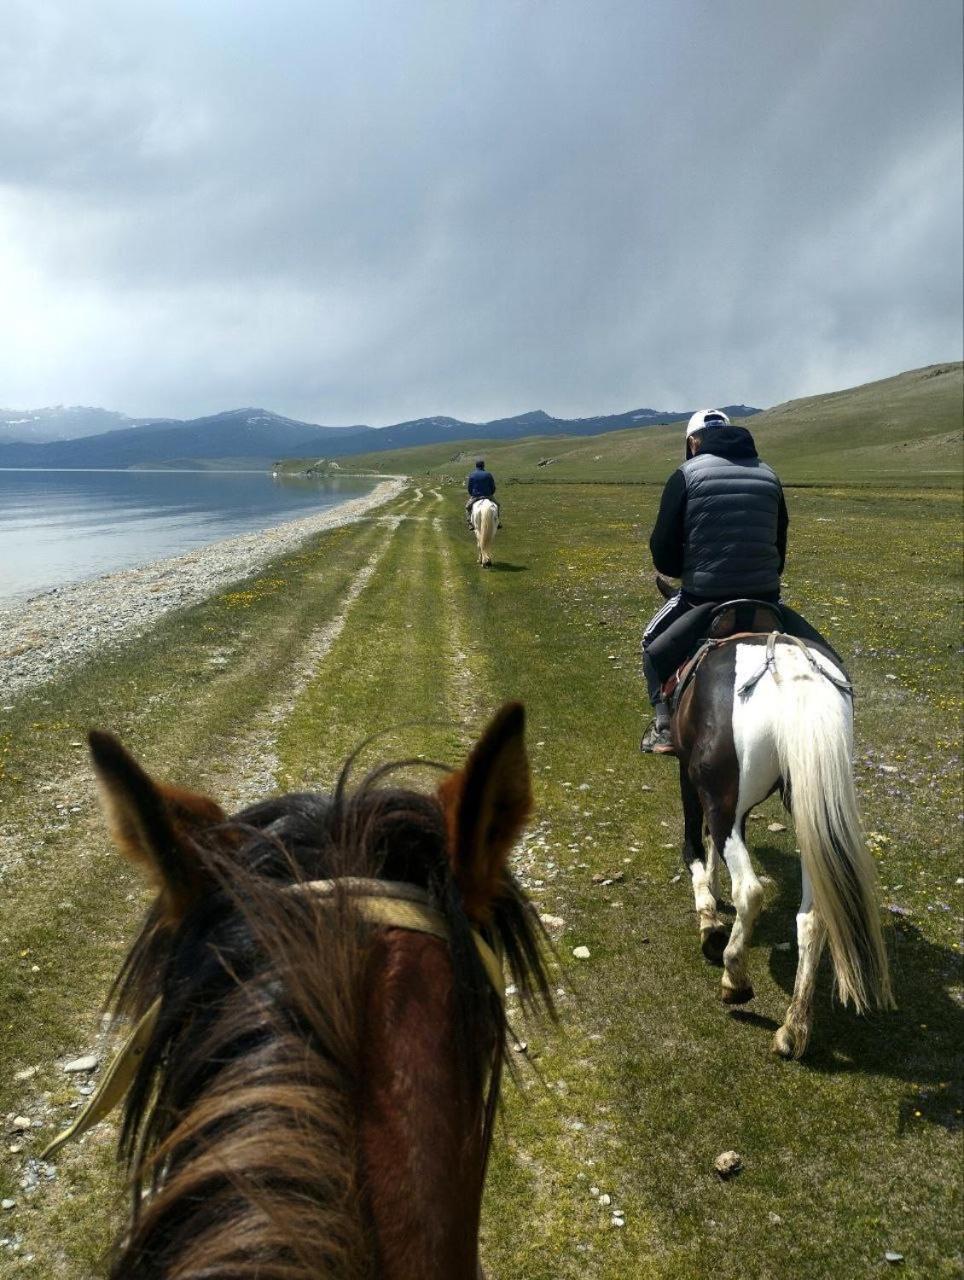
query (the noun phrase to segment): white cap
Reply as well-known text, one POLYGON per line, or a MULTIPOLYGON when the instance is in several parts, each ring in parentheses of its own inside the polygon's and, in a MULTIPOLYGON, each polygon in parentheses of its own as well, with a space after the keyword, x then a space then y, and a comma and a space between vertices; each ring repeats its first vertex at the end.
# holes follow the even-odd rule
POLYGON ((710 409, 696 411, 689 419, 686 431, 686 437, 710 428, 730 425, 730 421, 727 415, 720 410, 710 409))

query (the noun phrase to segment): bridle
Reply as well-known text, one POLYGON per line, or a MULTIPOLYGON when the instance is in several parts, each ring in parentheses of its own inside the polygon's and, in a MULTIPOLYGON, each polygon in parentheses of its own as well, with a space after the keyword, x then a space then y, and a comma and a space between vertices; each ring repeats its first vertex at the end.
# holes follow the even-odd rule
MULTIPOLYGON (((446 917, 433 905, 427 891, 409 883, 354 877, 340 877, 335 879, 300 882, 290 886, 291 892, 306 893, 331 902, 348 897, 358 915, 370 924, 431 935, 447 942, 451 936, 446 917)), ((140 1019, 103 1074, 97 1087, 71 1125, 52 1140, 41 1154, 41 1159, 47 1160, 69 1141, 78 1138, 103 1119, 122 1101, 129 1089, 155 1029, 162 1002, 159 996, 140 1019)), ((484 1185, 500 1091, 503 1057, 502 1037, 498 1035, 493 1055, 483 1116, 480 1186, 484 1185)), ((504 1007, 505 991, 503 965, 497 942, 488 940, 479 928, 472 926, 471 935, 492 990, 504 1007)))

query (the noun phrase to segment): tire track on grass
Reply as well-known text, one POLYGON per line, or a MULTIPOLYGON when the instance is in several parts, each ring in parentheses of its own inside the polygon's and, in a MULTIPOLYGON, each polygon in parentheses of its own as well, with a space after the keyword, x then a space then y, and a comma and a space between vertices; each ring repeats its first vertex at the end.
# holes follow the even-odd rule
MULTIPOLYGON (((82 732, 70 745, 55 781, 43 776, 31 779, 18 790, 16 811, 0 821, 0 885, 27 860, 35 861, 37 847, 51 842, 68 846, 58 852, 58 878, 63 878, 70 863, 77 869, 94 857, 103 841, 94 781, 82 732)), ((233 738, 215 734, 210 724, 210 711, 232 686, 241 689, 262 683, 274 652, 284 648, 288 631, 298 627, 297 612, 286 627, 284 619, 256 644, 252 643, 249 628, 243 627, 197 644, 196 659, 210 668, 210 679, 191 693, 190 715, 177 718, 178 730, 167 729, 150 750, 154 759, 172 758, 176 770, 198 781, 216 780, 223 786, 233 763, 233 738), (186 743, 178 722, 189 719, 186 743), (212 768, 211 762, 215 750, 221 765, 212 768)), ((123 728, 106 708, 88 722, 116 730, 128 742, 148 725, 157 712, 186 696, 173 678, 141 698, 136 706, 122 709, 123 728)), ((374 526, 365 526, 364 517, 352 522, 363 527, 357 542, 341 552, 347 556, 375 540, 374 526)), ((113 695, 108 693, 103 705, 110 709, 113 695)), ((275 685, 280 677, 272 670, 269 680, 275 685)))
POLYGON ((380 521, 388 525, 389 531, 353 578, 337 613, 311 636, 288 671, 285 696, 266 709, 236 746, 225 777, 220 779, 221 793, 228 808, 240 808, 278 789, 277 776, 280 765, 277 749, 278 734, 345 629, 351 611, 376 574, 405 516, 381 516, 380 521))
MULTIPOLYGON (((421 513, 432 500, 423 495, 399 525, 398 534, 368 593, 329 657, 323 679, 312 680, 285 728, 281 752, 284 766, 280 775, 286 789, 317 785, 319 777, 334 777, 346 757, 373 734, 371 755, 379 761, 423 755, 446 760, 453 752, 452 724, 446 720, 448 706, 447 667, 443 658, 446 638, 444 607, 439 607, 440 553, 431 518, 421 513)), ((424 776, 419 776, 414 785, 425 786, 424 776)))
MULTIPOLYGON (((590 1125, 573 1114, 565 1101, 566 1081, 546 1079, 542 1048, 526 1043, 522 1008, 511 985, 507 992, 507 1011, 517 1044, 519 1071, 503 1102, 507 1113, 524 1106, 531 1091, 541 1097, 543 1108, 549 1099, 556 1164, 544 1157, 547 1135, 543 1133, 538 1143, 510 1131, 502 1153, 496 1155, 496 1166, 508 1162, 534 1202, 550 1203, 555 1197, 560 1154, 569 1168, 592 1167, 598 1154, 591 1139, 590 1125)), ((492 675, 486 649, 488 637, 483 633, 481 642, 471 635, 461 603, 466 600, 466 578, 471 569, 456 559, 464 548, 457 544, 453 527, 447 527, 443 517, 435 515, 432 522, 440 546, 443 575, 441 584, 447 622, 445 651, 448 664, 449 704, 457 719, 464 751, 470 749, 499 700, 494 695, 492 675), (480 716, 480 700, 488 709, 480 716)), ((558 917, 544 914, 540 899, 550 834, 549 821, 536 816, 518 842, 512 856, 513 870, 532 897, 534 906, 558 939, 558 917)), ((494 1253, 503 1210, 498 1184, 493 1180, 486 1194, 483 1235, 490 1261, 494 1253)), ((567 992, 558 987, 555 997, 564 1003, 567 992)), ((555 1074, 561 1066, 557 1061, 552 1068, 555 1074)))
MULTIPOLYGON (((471 746, 479 729, 477 704, 471 691, 482 688, 481 668, 483 664, 478 647, 469 637, 467 626, 458 602, 458 590, 451 538, 444 526, 443 517, 437 515, 432 518, 432 525, 438 541, 442 565, 442 578, 441 587, 447 619, 445 651, 448 662, 448 703, 458 724, 461 744, 466 750, 471 746)), ((439 499, 442 495, 433 489, 439 499)))

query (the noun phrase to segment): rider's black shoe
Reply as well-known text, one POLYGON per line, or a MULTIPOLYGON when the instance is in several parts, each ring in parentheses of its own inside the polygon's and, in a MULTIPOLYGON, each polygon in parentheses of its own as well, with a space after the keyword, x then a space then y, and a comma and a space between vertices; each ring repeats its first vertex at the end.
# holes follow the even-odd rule
POLYGON ((640 744, 640 752, 648 754, 675 754, 669 725, 660 725, 654 720, 649 727, 643 737, 640 744))

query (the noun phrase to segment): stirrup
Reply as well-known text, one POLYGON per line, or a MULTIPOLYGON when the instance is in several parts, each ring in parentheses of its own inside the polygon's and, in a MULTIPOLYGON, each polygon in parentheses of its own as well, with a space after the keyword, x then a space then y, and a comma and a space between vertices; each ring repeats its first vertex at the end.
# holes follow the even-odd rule
POLYGON ((640 751, 645 754, 675 754, 675 748, 673 744, 669 725, 659 726, 654 719, 640 742, 640 751))

